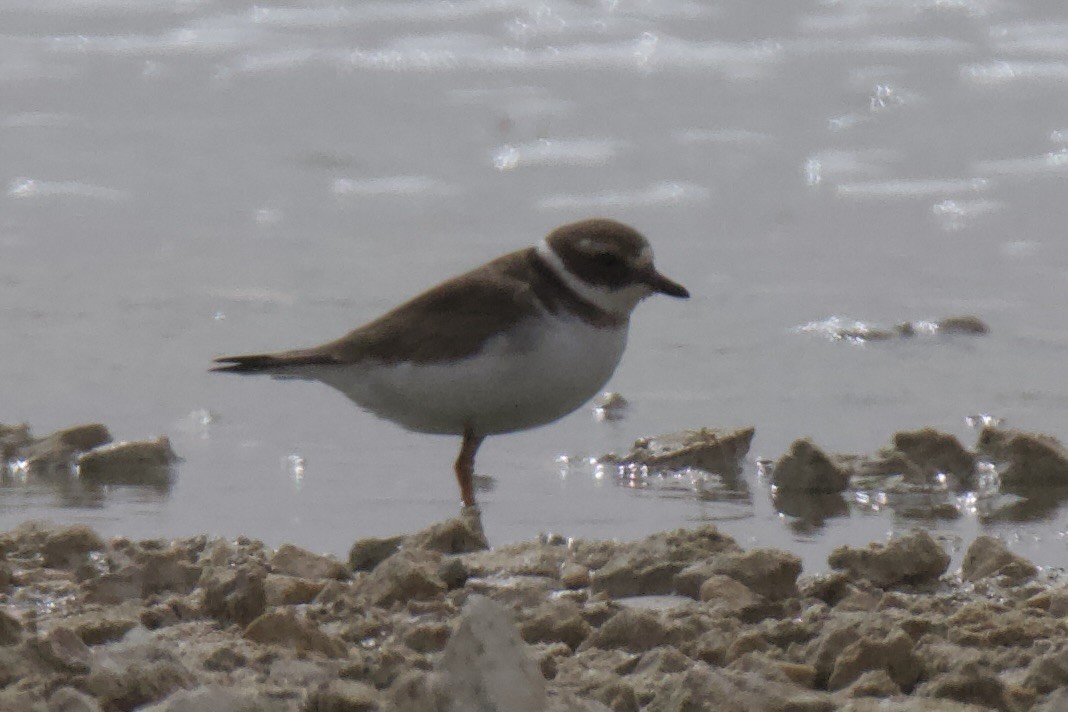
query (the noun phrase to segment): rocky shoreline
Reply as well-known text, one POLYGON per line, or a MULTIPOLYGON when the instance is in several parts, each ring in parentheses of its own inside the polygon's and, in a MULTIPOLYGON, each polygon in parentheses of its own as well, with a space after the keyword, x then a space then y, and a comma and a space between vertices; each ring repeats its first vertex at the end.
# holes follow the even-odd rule
MULTIPOLYGON (((807 577, 794 553, 768 549, 745 550, 713 526, 664 532, 634 542, 575 540, 558 537, 489 548, 476 510, 411 535, 358 540, 345 562, 288 544, 274 550, 252 539, 105 540, 88 527, 28 522, 0 536, 0 712, 192 711, 341 712, 640 712, 1000 710, 1052 712, 1068 708, 1068 585, 988 536, 970 542, 959 571, 950 572, 946 548, 920 527, 885 544, 837 548, 828 558, 830 573, 807 577)), ((759 463, 777 508, 802 526, 845 508, 845 493, 877 492, 905 516, 931 520, 959 517, 960 494, 1018 493, 1016 503, 1047 508, 1062 499, 1068 478, 1068 449, 1052 437, 1007 429, 986 420, 972 450, 949 434, 930 429, 895 433, 889 446, 869 455, 827 453, 803 438, 777 460, 759 463)), ((114 444, 105 426, 89 423, 35 438, 26 426, 0 426, 5 479, 34 478, 90 493, 112 485, 169 488, 177 458, 166 439, 114 444)), ((702 473, 702 487, 745 488, 741 472, 755 431, 704 428, 638 440, 628 454, 601 456, 597 465, 639 480, 682 471, 702 473)))
POLYGON ((940 544, 919 528, 884 545, 835 550, 829 575, 804 577, 796 555, 771 549, 745 550, 712 526, 661 533, 636 542, 569 540, 558 537, 488 549, 475 512, 408 536, 356 541, 347 563, 288 545, 275 550, 249 539, 103 540, 89 528, 27 523, 0 537, 0 711, 91 712, 96 710, 340 712, 370 710, 465 712, 472 710, 583 712, 779 710, 1011 711, 1068 709, 1068 588, 988 536, 972 542, 959 572, 946 573, 950 559, 940 544))

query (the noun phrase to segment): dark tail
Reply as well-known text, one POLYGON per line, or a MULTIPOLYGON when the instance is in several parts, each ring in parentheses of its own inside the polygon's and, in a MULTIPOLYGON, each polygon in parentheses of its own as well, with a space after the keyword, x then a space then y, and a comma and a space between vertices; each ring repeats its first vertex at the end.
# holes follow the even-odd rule
POLYGON ((338 363, 331 355, 312 351, 294 351, 269 354, 258 354, 234 356, 225 356, 214 359, 213 363, 222 364, 209 369, 214 372, 240 373, 245 374, 268 373, 292 366, 317 365, 328 365, 338 363))

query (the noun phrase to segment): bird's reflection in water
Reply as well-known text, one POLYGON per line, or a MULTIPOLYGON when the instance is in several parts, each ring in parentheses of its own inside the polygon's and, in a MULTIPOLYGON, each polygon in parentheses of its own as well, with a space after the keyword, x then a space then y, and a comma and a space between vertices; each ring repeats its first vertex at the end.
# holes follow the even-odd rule
POLYGON ((849 506, 844 497, 839 493, 825 494, 808 493, 800 491, 780 490, 774 494, 773 501, 778 512, 792 518, 790 526, 796 533, 809 535, 816 533, 823 528, 829 519, 849 516, 849 506))

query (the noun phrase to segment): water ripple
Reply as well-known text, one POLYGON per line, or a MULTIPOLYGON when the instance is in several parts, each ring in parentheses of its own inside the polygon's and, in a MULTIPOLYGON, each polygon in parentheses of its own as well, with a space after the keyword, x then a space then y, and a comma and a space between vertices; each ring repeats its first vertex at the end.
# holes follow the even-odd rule
POLYGON ((122 190, 75 181, 47 181, 31 178, 19 177, 12 180, 8 185, 7 195, 12 198, 21 199, 63 197, 76 197, 107 201, 116 201, 123 200, 129 197, 128 193, 122 190))
POLYGON ((689 182, 657 182, 644 188, 622 191, 605 191, 588 194, 560 194, 547 197, 538 202, 539 207, 546 209, 603 209, 625 207, 647 207, 701 202, 707 199, 708 191, 703 187, 689 182))

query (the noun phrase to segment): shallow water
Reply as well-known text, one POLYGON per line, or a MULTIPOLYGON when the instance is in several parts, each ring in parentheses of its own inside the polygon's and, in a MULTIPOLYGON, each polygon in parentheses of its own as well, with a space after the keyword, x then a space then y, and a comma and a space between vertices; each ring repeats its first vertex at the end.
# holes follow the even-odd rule
MULTIPOLYGON (((119 439, 169 434, 184 461, 170 490, 113 489, 89 501, 46 486, 8 486, 0 499, 0 528, 33 517, 88 522, 104 532, 142 537, 214 532, 343 552, 356 537, 408 531, 455 513, 454 439, 410 434, 365 414, 324 386, 208 375, 212 356, 319 343, 338 335, 441 279, 531 242, 556 224, 597 213, 632 222, 652 239, 661 269, 691 288, 691 301, 651 300, 635 315, 627 356, 610 385, 634 404, 622 422, 598 422, 587 408, 537 431, 489 439, 478 460, 496 486, 481 495, 487 532, 498 543, 542 533, 627 538, 700 521, 714 520, 743 543, 794 549, 816 571, 834 545, 879 540, 916 524, 881 508, 851 507, 815 527, 801 527, 777 510, 753 466, 747 472, 749 497, 714 501, 674 487, 635 488, 558 462, 625 448, 637 437, 687 427, 756 425, 753 457, 776 458, 800 435, 832 450, 873 451, 897 430, 932 425, 974 442, 965 416, 991 412, 1011 425, 1068 438, 1068 317, 1060 307, 1068 276, 1068 10, 1059 2, 877 0, 773 3, 461 1, 238 6, 210 1, 119 3, 107 0, 9 1, 0 6, 0 388, 0 422, 29 421, 39 433, 82 421, 104 420, 119 439), (832 319, 881 326, 972 313, 992 327, 987 337, 852 343, 798 328, 832 319)), ((982 530, 1002 535, 1015 549, 1045 565, 1068 565, 1064 505, 1024 522, 978 516, 929 525, 959 549, 982 530)))

